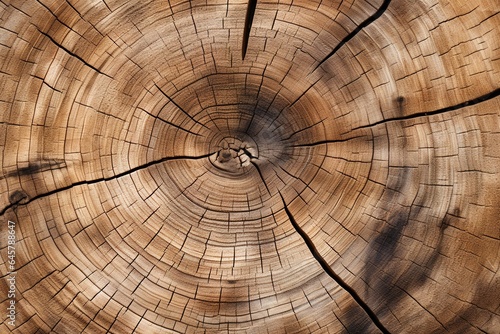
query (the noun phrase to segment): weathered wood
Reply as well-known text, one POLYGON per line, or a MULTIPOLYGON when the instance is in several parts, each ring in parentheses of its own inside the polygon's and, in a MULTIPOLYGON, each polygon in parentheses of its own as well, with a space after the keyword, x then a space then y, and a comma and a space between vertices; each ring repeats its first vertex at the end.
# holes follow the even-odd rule
POLYGON ((441 333, 499 333, 500 324, 500 67, 499 8, 497 0, 258 1, 250 24, 244 24, 249 1, 107 1, 4 0, 0 1, 0 271, 1 333, 133 333, 441 333), (12 300, 15 304, 15 321, 8 317, 12 300), (8 254, 15 247, 15 258, 8 254))

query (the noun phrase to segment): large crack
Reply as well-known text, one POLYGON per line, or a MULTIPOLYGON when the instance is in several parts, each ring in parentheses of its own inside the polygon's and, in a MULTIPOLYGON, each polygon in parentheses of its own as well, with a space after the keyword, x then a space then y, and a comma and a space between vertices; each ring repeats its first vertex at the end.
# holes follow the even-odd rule
POLYGON ((331 57, 341 48, 359 33, 363 29, 376 20, 386 11, 391 1, 392 0, 384 0, 384 1, 378 10, 364 21, 346 36, 342 40, 322 61, 320 61, 314 69, 313 72, 315 71, 325 62, 331 57))
POLYGON ((380 331, 385 334, 391 334, 380 321, 374 311, 368 306, 351 286, 350 286, 337 274, 334 271, 318 251, 310 238, 298 224, 291 213, 280 191, 279 194, 283 203, 284 209, 292 225, 296 231, 302 238, 313 256, 327 274, 342 288, 347 292, 364 311, 380 331))
MULTIPOLYGON (((380 17, 388 8, 392 0, 385 0, 376 12, 365 20, 358 26, 340 41, 331 52, 322 59, 310 73, 313 73, 319 68, 339 50, 360 32, 366 27, 372 23, 380 17)), ((289 105, 289 109, 291 107, 301 99, 317 82, 321 80, 320 78, 306 89, 296 100, 289 105)))
POLYGON ((11 200, 11 203, 3 208, 0 212, 0 216, 3 216, 9 209, 18 207, 20 205, 26 205, 38 199, 46 197, 78 186, 96 184, 96 183, 110 181, 131 174, 140 170, 145 169, 154 165, 169 161, 178 160, 197 160, 207 158, 217 152, 212 152, 207 154, 198 156, 181 156, 167 157, 149 162, 145 164, 132 168, 128 170, 109 177, 98 178, 91 180, 85 180, 73 183, 63 187, 59 188, 28 198, 27 194, 21 191, 14 192, 15 196, 10 196, 15 200, 11 200))
POLYGON ((248 3, 245 21, 244 28, 242 44, 242 60, 244 60, 247 51, 250 32, 257 3, 257 0, 249 0, 248 3))
POLYGON ((491 92, 470 100, 462 102, 458 104, 454 105, 431 111, 415 113, 410 115, 404 116, 385 119, 377 122, 357 127, 352 129, 351 132, 359 129, 370 128, 382 124, 390 122, 408 120, 417 118, 430 116, 437 115, 471 106, 493 99, 500 96, 500 87, 491 92))

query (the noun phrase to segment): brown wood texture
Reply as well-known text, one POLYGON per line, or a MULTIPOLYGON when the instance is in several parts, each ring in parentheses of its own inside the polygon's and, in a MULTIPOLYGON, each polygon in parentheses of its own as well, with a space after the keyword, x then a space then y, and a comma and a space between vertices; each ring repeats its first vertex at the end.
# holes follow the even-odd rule
POLYGON ((0 333, 500 333, 500 5, 498 0, 406 0, 258 1, 244 37, 247 0, 164 1, 160 0, 0 0, 0 301, 0 333), (10 326, 7 309, 9 300, 8 220, 16 223, 16 323, 10 326))

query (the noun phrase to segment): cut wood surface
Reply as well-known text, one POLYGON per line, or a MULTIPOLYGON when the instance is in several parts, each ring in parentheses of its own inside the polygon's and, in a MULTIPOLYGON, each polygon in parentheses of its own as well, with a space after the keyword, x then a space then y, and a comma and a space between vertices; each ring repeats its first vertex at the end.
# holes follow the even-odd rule
POLYGON ((112 0, 0 0, 0 333, 500 333, 500 6, 498 0, 430 0, 274 1, 212 0, 208 1, 112 0), (15 301, 15 322, 7 308, 15 301))

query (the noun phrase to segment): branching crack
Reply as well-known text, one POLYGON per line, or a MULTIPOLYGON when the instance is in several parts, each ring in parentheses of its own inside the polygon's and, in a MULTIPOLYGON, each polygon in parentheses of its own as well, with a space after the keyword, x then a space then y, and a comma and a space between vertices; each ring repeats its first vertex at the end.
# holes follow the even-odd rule
POLYGON ((398 117, 385 119, 374 123, 357 127, 352 129, 352 131, 360 129, 368 128, 376 126, 382 124, 395 121, 400 121, 413 119, 421 117, 431 116, 440 114, 460 109, 466 107, 475 105, 488 100, 493 99, 500 96, 500 88, 498 88, 493 91, 468 101, 463 102, 455 105, 431 111, 417 113, 405 116, 398 117))
POLYGON ((73 183, 69 185, 49 191, 45 193, 39 194, 33 197, 28 199, 24 197, 18 200, 12 202, 0 211, 0 216, 3 216, 8 209, 22 205, 26 205, 38 199, 46 197, 62 191, 68 190, 74 187, 85 185, 89 185, 113 180, 133 173, 138 171, 152 166, 158 164, 168 161, 179 160, 197 160, 201 159, 208 158, 216 152, 212 152, 210 153, 198 156, 181 156, 167 157, 157 160, 155 160, 120 173, 109 177, 105 177, 92 180, 85 180, 73 183))
POLYGON ((337 275, 326 261, 317 250, 312 241, 302 228, 298 225, 290 211, 280 191, 280 196, 283 203, 284 209, 293 227, 302 238, 313 256, 327 274, 352 297, 355 301, 365 312, 375 325, 382 333, 386 334, 390 333, 382 324, 375 313, 370 308, 361 298, 354 289, 345 282, 341 277, 337 275))

